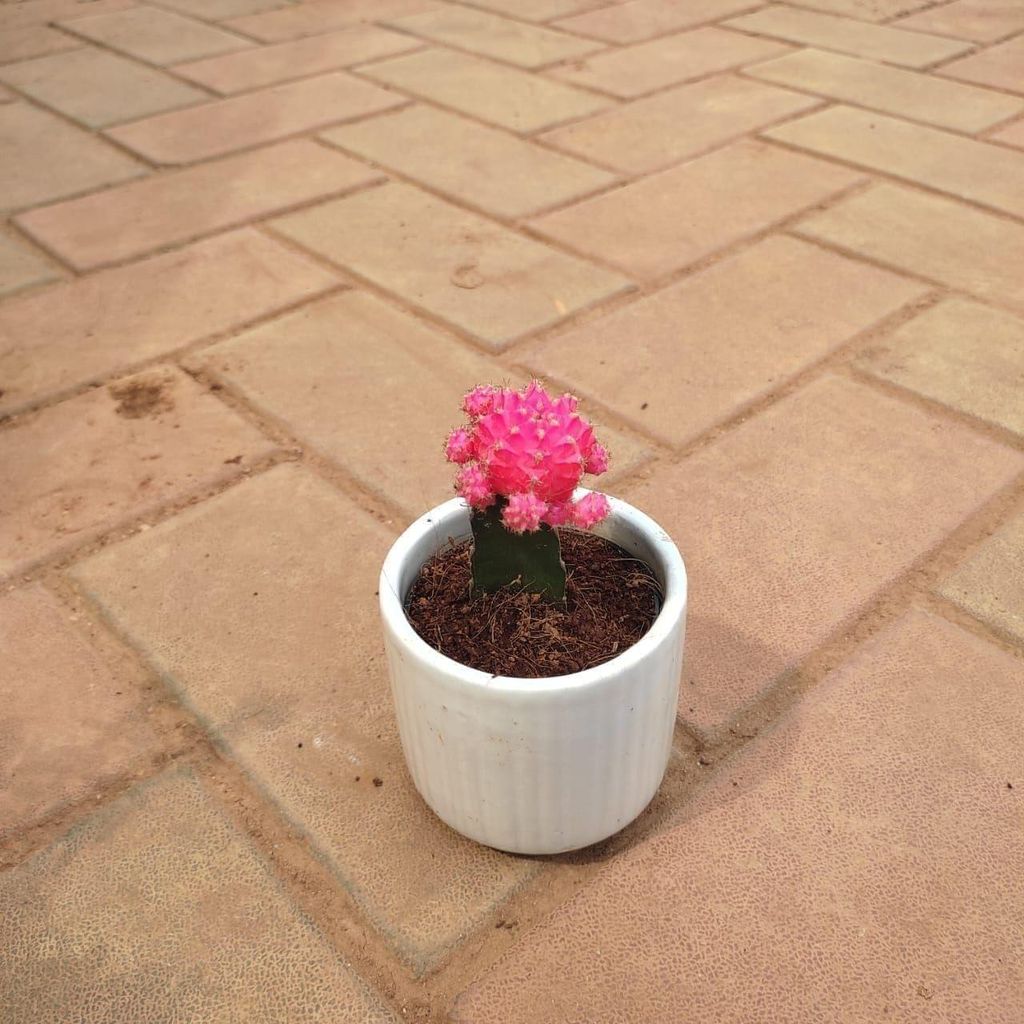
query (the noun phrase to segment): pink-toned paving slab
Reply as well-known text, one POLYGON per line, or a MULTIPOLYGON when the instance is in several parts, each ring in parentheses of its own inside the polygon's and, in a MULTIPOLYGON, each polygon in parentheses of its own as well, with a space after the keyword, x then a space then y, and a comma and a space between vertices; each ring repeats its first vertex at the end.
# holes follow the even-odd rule
POLYGON ((84 198, 37 209, 17 218, 20 227, 71 265, 82 270, 93 269, 207 235, 379 180, 380 173, 335 151, 306 140, 292 140, 252 154, 247 153, 147 179, 132 186, 113 189, 84 198))
POLYGON ((935 62, 968 52, 972 48, 970 43, 883 25, 876 25, 850 18, 783 5, 774 5, 729 21, 726 27, 800 44, 818 47, 914 68, 923 68, 935 62))
POLYGON ((245 48, 254 45, 244 37, 181 15, 175 12, 147 6, 133 8, 69 20, 61 23, 68 31, 128 55, 151 63, 165 65, 245 48))
POLYGON ((1024 35, 1000 44, 984 49, 967 57, 943 65, 936 73, 958 79, 1024 94, 1024 35))
POLYGON ((498 350, 524 335, 556 323, 571 314, 626 291, 630 285, 622 276, 559 251, 406 185, 392 183, 274 221, 274 231, 468 333, 487 346, 498 350))
POLYGON ((895 116, 967 133, 976 133, 1024 112, 1024 98, 1016 98, 993 90, 983 89, 836 53, 806 49, 748 68, 747 73, 759 79, 881 111, 895 116))
POLYGON ((615 48, 552 69, 549 74, 564 81, 597 89, 624 98, 633 98, 660 88, 769 58, 788 51, 785 44, 748 36, 714 27, 706 27, 678 33, 630 46, 615 48))
POLYGON ((627 174, 645 175, 722 145, 751 132, 818 106, 820 100, 783 89, 769 87, 732 75, 722 75, 678 87, 615 108, 582 121, 546 133, 540 137, 550 145, 627 174))
POLYGON ((398 1020, 291 901, 263 855, 189 768, 177 768, 132 788, 33 857, 0 876, 0 944, 7 955, 0 960, 0 982, 7 1005, 20 1021, 94 1020, 99 1024, 133 1020, 188 1019, 228 1024, 239 1008, 251 1020, 285 1019, 296 1024, 397 1024, 398 1020))
POLYGON ((1019 921, 1024 912, 1024 848, 1019 841, 1023 779, 1018 742, 1024 727, 1024 663, 928 612, 913 611, 874 637, 823 681, 785 720, 724 767, 706 794, 679 816, 678 826, 611 864, 596 881, 510 952, 458 1001, 453 1018, 459 1024, 632 1024, 689 1019, 734 1024, 805 1024, 813 1020, 869 1024, 888 1019, 924 1024, 940 1020, 1016 1024, 1024 1013, 1024 993, 1019 974, 1019 921))
POLYGON ((23 102, 0 103, 0 136, 4 157, 0 165, 0 214, 95 190, 141 176, 148 170, 143 164, 101 139, 84 131, 55 115, 23 102))
POLYGON ((229 94, 267 86, 292 79, 305 77, 392 55, 419 47, 419 41, 389 30, 374 26, 357 26, 352 28, 175 66, 175 73, 225 94, 229 94))
POLYGON ((1024 150, 1024 121, 1018 121, 995 134, 991 137, 995 140, 1024 150))
POLYGON ((568 31, 614 43, 632 43, 692 26, 714 21, 760 5, 758 0, 629 0, 626 2, 612 5, 558 21, 557 26, 568 31))
POLYGON ((939 593, 1012 643, 1024 644, 1024 575, 1020 570, 1024 562, 1024 513, 1018 512, 975 548, 937 587, 939 593))
POLYGON ((617 181, 617 175, 510 134, 422 104, 323 132, 320 137, 358 157, 396 171, 464 203, 504 218, 524 217, 606 188, 617 181))
POLYGON ((887 21, 929 5, 933 0, 810 0, 800 6, 839 15, 845 15, 865 21, 887 21))
POLYGON ((4 467, 3 517, 0 521, 0 577, 22 572, 44 559, 56 557, 125 522, 209 486, 228 481, 274 448, 260 433, 175 368, 161 366, 119 380, 28 416, 0 433, 0 462, 4 467))
POLYGON ((0 771, 5 781, 0 791, 0 840, 17 830, 85 797, 100 786, 141 769, 162 752, 162 744, 149 724, 136 694, 140 673, 103 656, 89 640, 88 627, 42 587, 37 584, 0 596, 0 696, 5 711, 0 726, 0 771))
POLYGON ((1024 279, 1017 269, 1024 260, 1024 225, 950 199, 886 183, 845 199, 825 211, 811 215, 796 226, 797 232, 848 252, 957 289, 963 289, 989 301, 1010 305, 1024 312, 1024 279))
POLYGON ((1024 455, 847 379, 826 376, 803 388, 676 465, 661 467, 625 490, 627 499, 653 516, 677 542, 687 563, 694 602, 689 615, 686 662, 680 698, 680 715, 703 730, 717 730, 852 619, 880 589, 901 575, 1024 470, 1024 455))
POLYGON ((92 128, 97 128, 200 102, 208 98, 206 93, 181 82, 161 71, 113 53, 89 47, 0 68, 0 78, 42 103, 92 128))
POLYGON ((591 114, 608 106, 609 101, 595 94, 467 53, 433 48, 368 65, 361 69, 361 74, 402 91, 463 113, 480 120, 521 133, 530 133, 591 114))
POLYGON ((254 38, 268 42, 279 42, 348 27, 365 22, 402 16, 432 9, 434 5, 430 0, 317 0, 283 7, 277 10, 229 20, 225 25, 254 38))
POLYGON ((941 4, 899 20, 896 25, 958 38, 983 42, 997 41, 1024 29, 1024 9, 1017 3, 1000 0, 955 0, 951 3, 941 4))
POLYGON ((243 325, 337 286, 332 274, 251 230, 243 229, 170 253, 72 281, 0 305, 0 376, 4 390, 0 398, 0 416, 12 413, 196 342, 243 325))
POLYGON ((952 133, 849 107, 837 105, 766 131, 767 136, 805 149, 908 180, 1024 219, 1024 154, 952 133))
POLYGON ((4 29, 0 26, 0 63, 19 61, 75 49, 83 45, 82 41, 43 25, 30 25, 4 29))
POLYGON ((153 162, 165 164, 188 163, 275 141, 284 137, 395 107, 408 100, 342 72, 328 74, 149 118, 109 130, 107 135, 153 162))
POLYGON ((641 278, 655 279, 679 269, 820 202, 863 180, 857 173, 832 164, 744 140, 668 170, 531 221, 533 229, 586 255, 591 254, 641 278), (774 184, 771 190, 760 187, 769 179, 774 184))
POLYGON ((685 444, 857 334, 926 292, 921 285, 785 237, 772 237, 649 297, 642 298, 598 320, 518 349, 517 359, 606 406, 635 427, 673 445, 685 444))
POLYGON ((21 240, 7 235, 0 234, 0 296, 6 295, 27 287, 54 279, 59 276, 57 270, 29 245, 21 240))
POLYGON ((533 68, 574 58, 601 48, 601 44, 569 34, 509 19, 487 12, 451 5, 420 13, 389 21, 394 27, 437 43, 465 50, 527 68, 533 68))

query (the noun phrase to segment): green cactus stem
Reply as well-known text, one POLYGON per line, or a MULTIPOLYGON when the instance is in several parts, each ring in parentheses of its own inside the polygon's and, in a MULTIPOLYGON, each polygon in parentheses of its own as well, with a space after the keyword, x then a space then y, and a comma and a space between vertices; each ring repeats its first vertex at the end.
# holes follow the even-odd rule
POLYGON ((474 592, 494 592, 507 585, 514 585, 528 592, 540 594, 547 602, 565 603, 566 569, 561 557, 560 543, 556 530, 544 523, 535 531, 520 533, 511 532, 503 525, 501 517, 506 498, 499 498, 486 509, 473 511, 471 518, 474 545, 471 562, 474 592))

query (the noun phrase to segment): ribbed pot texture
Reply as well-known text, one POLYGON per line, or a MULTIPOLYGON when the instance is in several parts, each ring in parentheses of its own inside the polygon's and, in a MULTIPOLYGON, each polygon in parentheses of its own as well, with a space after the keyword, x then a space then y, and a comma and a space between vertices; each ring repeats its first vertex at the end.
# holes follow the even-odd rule
POLYGON ((459 498, 442 504, 412 524, 395 543, 385 561, 380 580, 380 606, 397 719, 406 760, 417 790, 441 819, 468 838, 505 851, 527 854, 552 854, 586 846, 613 835, 637 817, 658 790, 670 755, 683 655, 687 593, 685 567, 676 546, 656 522, 614 497, 611 514, 595 531, 651 564, 664 589, 664 604, 650 631, 635 645, 600 666, 574 674, 537 679, 495 677, 460 664, 433 649, 416 634, 404 614, 403 601, 421 566, 449 540, 470 537, 469 510, 459 498))

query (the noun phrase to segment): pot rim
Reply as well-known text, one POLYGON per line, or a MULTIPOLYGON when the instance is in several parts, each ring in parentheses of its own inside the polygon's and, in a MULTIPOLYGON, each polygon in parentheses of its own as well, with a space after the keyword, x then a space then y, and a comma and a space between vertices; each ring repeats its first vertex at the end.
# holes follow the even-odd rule
MULTIPOLYGON (((543 677, 521 677, 494 675, 463 664, 439 652, 417 634, 405 614, 403 600, 392 581, 400 579, 402 569, 414 549, 426 539, 443 538, 433 550, 437 551, 448 537, 445 526, 455 519, 468 516, 469 508, 461 498, 453 498, 435 507, 418 518, 397 538, 386 556, 380 575, 379 594, 381 613, 397 639, 419 660, 436 671, 457 676, 461 682, 482 687, 488 690, 522 694, 584 689, 599 686, 644 660, 671 632, 687 608, 687 574, 681 554, 667 532, 647 515, 623 500, 609 495, 611 510, 606 522, 625 521, 642 533, 664 578, 663 605, 650 628, 636 643, 606 662, 575 673, 543 677)), ((576 493, 577 498, 589 492, 581 488, 576 493)), ((594 532, 602 536, 604 532, 600 526, 594 532)))

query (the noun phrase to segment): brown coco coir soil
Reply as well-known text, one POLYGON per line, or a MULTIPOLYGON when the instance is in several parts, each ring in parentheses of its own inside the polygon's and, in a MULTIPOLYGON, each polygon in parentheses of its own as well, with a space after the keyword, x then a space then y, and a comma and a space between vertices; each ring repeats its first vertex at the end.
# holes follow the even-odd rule
POLYGON ((490 594, 473 594, 470 564, 471 541, 447 546, 423 566, 407 597, 406 614, 418 634, 434 648, 462 664, 496 675, 537 678, 578 672, 606 661, 636 643, 652 626, 661 604, 661 590, 650 567, 602 537, 573 530, 559 530, 563 557, 567 571, 566 604, 551 604, 512 585, 490 594))

